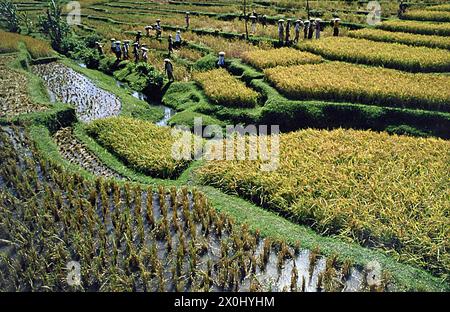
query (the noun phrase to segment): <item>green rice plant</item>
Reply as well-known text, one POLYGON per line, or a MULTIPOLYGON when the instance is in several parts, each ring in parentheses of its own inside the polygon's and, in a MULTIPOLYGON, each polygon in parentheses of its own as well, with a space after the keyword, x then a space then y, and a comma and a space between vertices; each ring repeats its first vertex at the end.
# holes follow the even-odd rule
POLYGON ((428 6, 424 8, 425 10, 436 11, 446 11, 450 12, 450 4, 442 4, 440 5, 428 6))
POLYGON ((399 32, 386 31, 381 29, 365 28, 358 30, 354 31, 350 31, 348 34, 349 37, 372 40, 373 41, 377 41, 394 43, 398 43, 415 46, 421 46, 433 48, 450 49, 450 38, 444 37, 443 36, 415 34, 399 32))
POLYGON ((262 50, 248 51, 243 53, 241 57, 244 61, 255 67, 260 70, 273 67, 280 66, 288 66, 306 64, 319 63, 323 61, 322 57, 308 52, 303 52, 292 48, 288 48, 284 47, 279 49, 262 50))
POLYGON ((175 177, 183 171, 189 164, 189 160, 176 160, 172 155, 172 147, 181 134, 172 137, 170 128, 159 127, 150 122, 143 121, 126 117, 116 117, 97 120, 87 125, 87 132, 97 140, 101 144, 122 159, 128 164, 135 169, 155 177, 170 178, 175 177))
POLYGON ((338 62, 331 62, 313 65, 301 65, 290 67, 279 67, 265 70, 266 79, 272 83, 276 88, 289 98, 301 100, 308 99, 317 99, 333 101, 345 101, 395 107, 430 110, 446 112, 450 112, 450 88, 446 88, 450 83, 450 77, 445 75, 415 73, 408 73, 397 70, 371 67, 338 62))
POLYGON ((329 37, 324 39, 304 43, 300 45, 300 49, 321 55, 326 58, 334 60, 344 61, 385 67, 415 72, 441 72, 450 71, 450 54, 447 50, 435 49, 424 47, 413 47, 406 45, 395 43, 378 42, 362 39, 358 39, 346 37, 339 37, 337 38, 329 37))
POLYGON ((388 31, 401 32, 413 33, 418 34, 429 35, 450 36, 450 23, 437 23, 416 21, 400 20, 389 20, 383 22, 377 27, 388 31))
POLYGON ((255 91, 247 87, 244 82, 240 81, 223 69, 216 69, 205 72, 200 72, 194 73, 193 78, 196 81, 201 85, 205 93, 214 103, 225 106, 238 107, 253 107, 258 103, 259 94, 255 91))

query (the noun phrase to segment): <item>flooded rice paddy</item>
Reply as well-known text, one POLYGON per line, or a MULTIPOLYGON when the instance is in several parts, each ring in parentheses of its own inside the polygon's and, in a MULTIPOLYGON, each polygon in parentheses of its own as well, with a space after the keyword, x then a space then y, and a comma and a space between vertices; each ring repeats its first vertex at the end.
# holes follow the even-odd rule
POLYGON ((60 63, 52 62, 53 63, 34 65, 31 70, 43 80, 48 89, 50 97, 53 102, 57 101, 73 105, 75 108, 77 117, 80 121, 89 122, 97 119, 115 116, 119 115, 121 111, 121 101, 117 96, 106 91, 98 87, 91 81, 83 75, 68 67, 60 63))

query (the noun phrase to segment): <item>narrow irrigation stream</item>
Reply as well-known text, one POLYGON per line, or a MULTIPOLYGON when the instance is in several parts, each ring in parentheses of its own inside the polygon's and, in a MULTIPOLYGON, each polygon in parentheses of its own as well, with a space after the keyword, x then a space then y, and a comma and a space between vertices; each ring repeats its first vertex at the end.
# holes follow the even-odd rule
POLYGON ((120 87, 131 91, 131 95, 136 98, 140 100, 145 101, 151 105, 151 106, 160 108, 165 111, 164 112, 164 117, 160 120, 156 122, 156 125, 161 126, 167 126, 168 124, 168 120, 177 112, 171 108, 161 104, 162 103, 156 103, 158 104, 153 103, 146 95, 140 92, 132 90, 130 90, 126 84, 120 81, 116 80, 116 84, 120 87))

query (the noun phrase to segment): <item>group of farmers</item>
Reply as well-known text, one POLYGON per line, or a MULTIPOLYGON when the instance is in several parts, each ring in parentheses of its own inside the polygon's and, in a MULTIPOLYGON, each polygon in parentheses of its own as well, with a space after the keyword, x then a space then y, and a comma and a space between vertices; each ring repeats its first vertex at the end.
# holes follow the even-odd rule
MULTIPOLYGON (((282 19, 278 20, 278 38, 281 45, 285 45, 298 44, 302 31, 304 39, 311 39, 315 36, 316 39, 320 39, 321 26, 322 20, 317 18, 304 21, 298 18, 293 24, 291 19, 287 19, 286 22, 282 19), (291 28, 293 28, 294 35, 293 40, 291 40, 291 28)), ((138 31, 134 41, 131 45, 131 40, 125 40, 122 42, 111 37, 111 45, 110 50, 116 57, 118 61, 130 59, 130 45, 132 49, 133 58, 136 63, 140 61, 148 62, 148 50, 147 44, 141 44, 141 40, 143 36, 142 31, 138 31)), ((170 81, 174 81, 173 68, 170 58, 176 48, 181 47, 182 43, 181 31, 177 29, 174 40, 171 34, 168 37, 168 58, 164 59, 165 65, 165 71, 170 81)), ((146 26, 144 28, 147 37, 151 37, 151 31, 154 31, 156 39, 162 40, 162 29, 160 19, 157 19, 155 24, 146 26)), ((256 31, 256 25, 258 21, 266 28, 267 22, 267 16, 263 15, 260 19, 255 11, 245 18, 251 21, 251 29, 253 33, 256 31)), ((330 21, 333 28, 333 36, 339 36, 339 30, 340 18, 335 18, 330 21)), ((221 67, 225 66, 225 52, 219 52, 217 65, 221 67)), ((186 11, 185 20, 185 26, 188 30, 190 26, 190 13, 186 11)), ((103 46, 100 42, 96 42, 96 47, 100 55, 104 55, 103 46)))
MULTIPOLYGON (((286 24, 283 19, 278 20, 278 35, 279 43, 282 44, 289 45, 293 43, 296 44, 299 42, 301 32, 303 32, 304 39, 312 39, 315 35, 315 39, 320 39, 320 37, 322 26, 322 20, 318 18, 307 20, 304 21, 300 19, 295 21, 294 26, 291 19, 287 19, 286 24), (294 30, 294 36, 292 41, 291 39, 291 29, 292 25, 294 30)), ((340 18, 333 18, 330 23, 333 28, 333 36, 339 36, 340 18)))

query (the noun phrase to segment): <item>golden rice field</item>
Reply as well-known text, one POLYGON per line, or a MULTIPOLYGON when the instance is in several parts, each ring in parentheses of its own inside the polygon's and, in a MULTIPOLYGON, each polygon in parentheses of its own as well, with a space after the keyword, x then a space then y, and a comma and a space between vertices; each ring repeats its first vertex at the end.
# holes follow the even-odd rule
POLYGON ((198 72, 193 74, 193 79, 199 83, 210 100, 216 104, 227 106, 240 107, 252 107, 256 105, 258 100, 259 94, 255 91, 247 87, 244 82, 241 81, 230 74, 224 69, 215 69, 204 72, 198 72))
POLYGON ((419 34, 429 35, 450 36, 450 23, 438 23, 417 21, 407 20, 387 20, 389 21, 384 21, 377 27, 385 30, 397 32, 403 32, 419 34))
POLYGON ((346 101, 387 106, 434 110, 450 112, 450 88, 442 87, 450 85, 450 77, 445 75, 431 74, 418 74, 408 73, 396 70, 337 62, 329 62, 320 64, 306 65, 301 65, 290 67, 278 67, 265 70, 266 79, 270 82, 287 97, 300 100, 309 99, 318 99, 334 101, 346 101))
POLYGON ((431 11, 450 11, 450 4, 440 4, 442 5, 438 5, 427 7, 424 9, 431 11))
POLYGON ((412 20, 426 21, 443 22, 450 22, 450 12, 444 11, 440 11, 432 10, 434 11, 426 10, 414 10, 410 11, 407 11, 402 17, 403 19, 412 20))
POLYGON ((349 37, 383 42, 398 43, 415 46, 423 46, 431 48, 450 49, 450 37, 446 37, 433 35, 425 35, 397 32, 385 31, 385 30, 369 28, 359 29, 361 30, 350 31, 348 34, 349 37))
POLYGON ((0 30, 0 40, 1 44, 0 49, 0 53, 5 53, 14 52, 18 51, 20 42, 24 43, 32 58, 36 59, 44 57, 49 57, 55 54, 50 45, 46 42, 35 38, 14 33, 6 32, 0 30))
POLYGON ((367 131, 345 130, 322 131, 310 129, 281 135, 279 165, 277 171, 260 171, 261 161, 216 160, 208 162, 196 172, 204 183, 244 196, 263 206, 279 211, 302 223, 308 224, 322 234, 334 235, 369 246, 383 249, 392 256, 405 262, 423 267, 439 273, 448 273, 450 268, 450 258, 448 253, 450 229, 450 181, 447 176, 450 169, 450 142, 438 139, 414 138, 367 131))
POLYGON ((2 31, 0 29, 0 43, 1 41, 0 49, 0 53, 7 53, 14 52, 18 51, 18 46, 17 35, 13 33, 2 31))
POLYGON ((262 50, 248 51, 243 53, 241 57, 244 61, 253 66, 259 69, 263 69, 270 68, 278 66, 288 66, 305 64, 318 63, 323 61, 322 57, 308 52, 299 51, 295 49, 285 47, 278 49, 262 50))
POLYGON ((189 162, 185 160, 177 160, 172 157, 172 147, 178 136, 172 136, 170 128, 160 127, 150 122, 140 120, 126 117, 118 117, 95 120, 86 127, 87 132, 92 136, 103 146, 114 153, 126 163, 135 169, 143 173, 149 174, 153 177, 172 178, 176 176, 188 166, 189 162))
POLYGON ((326 58, 333 60, 337 60, 385 67, 416 72, 441 72, 450 71, 450 53, 446 50, 423 47, 413 47, 406 45, 394 43, 377 42, 369 40, 344 37, 329 37, 309 42, 305 42, 300 45, 300 49, 321 55, 326 58))

